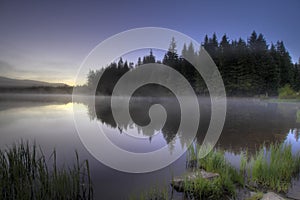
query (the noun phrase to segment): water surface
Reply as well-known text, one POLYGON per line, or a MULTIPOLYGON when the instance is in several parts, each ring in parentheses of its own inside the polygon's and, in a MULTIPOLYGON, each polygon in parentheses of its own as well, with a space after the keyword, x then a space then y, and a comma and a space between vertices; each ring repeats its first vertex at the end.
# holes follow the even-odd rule
MULTIPOLYGON (((154 186, 168 185, 173 175, 178 175, 184 173, 186 159, 184 155, 172 164, 158 171, 142 174, 135 174, 120 172, 110 168, 98 161, 86 150, 79 137, 76 130, 73 117, 73 107, 80 111, 80 118, 87 123, 98 123, 102 126, 107 137, 115 144, 128 151, 140 153, 153 151, 167 145, 170 153, 186 145, 184 139, 176 134, 180 120, 180 111, 177 99, 137 98, 132 100, 130 104, 130 113, 133 121, 123 121, 117 124, 113 117, 110 106, 110 98, 98 97, 95 101, 95 107, 91 107, 88 103, 90 100, 88 96, 73 104, 70 96, 56 95, 1 95, 0 100, 0 148, 5 148, 10 145, 21 140, 34 141, 43 148, 45 154, 50 155, 54 147, 57 151, 59 163, 66 162, 70 164, 74 161, 75 155, 74 150, 78 150, 80 158, 90 160, 92 178, 95 188, 96 199, 124 199, 133 194, 154 186), (137 128, 135 124, 142 126, 149 123, 148 111, 152 104, 160 104, 165 107, 167 114, 166 124, 160 124, 152 129, 145 130, 137 128)), ((273 103, 256 99, 236 98, 229 98, 227 106, 227 115, 223 131, 217 144, 219 148, 226 150, 226 156, 235 167, 239 164, 239 152, 243 149, 247 149, 252 152, 261 145, 273 142, 290 142, 294 153, 300 150, 300 122, 299 117, 300 103, 273 103)), ((196 141, 201 143, 206 132, 210 119, 210 102, 208 98, 199 98, 201 116, 196 141)), ((299 182, 295 182, 295 186, 290 192, 299 190, 299 182)), ((85 130, 89 132, 89 124, 85 130)))

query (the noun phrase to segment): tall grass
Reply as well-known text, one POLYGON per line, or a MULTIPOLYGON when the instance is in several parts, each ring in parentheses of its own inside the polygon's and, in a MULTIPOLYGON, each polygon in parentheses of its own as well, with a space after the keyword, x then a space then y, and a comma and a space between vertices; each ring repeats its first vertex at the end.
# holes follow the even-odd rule
POLYGON ((196 143, 192 143, 187 150, 186 155, 186 168, 197 168, 198 162, 198 144, 196 143))
MULTIPOLYGON (((193 155, 193 159, 186 159, 189 160, 194 160, 194 157, 198 158, 197 159, 197 165, 196 163, 197 168, 203 169, 209 172, 212 172, 220 174, 220 176, 228 176, 234 183, 241 184, 243 183, 242 177, 231 165, 226 159, 225 156, 225 152, 219 149, 214 149, 208 153, 205 157, 199 157, 204 153, 199 151, 207 151, 206 148, 202 148, 200 148, 197 144, 194 148, 191 144, 191 148, 195 150, 196 154, 197 155, 193 155)), ((211 149, 210 147, 206 147, 209 149, 211 149)), ((188 150, 191 151, 193 150, 188 150)))
POLYGON ((41 149, 38 150, 35 144, 31 145, 27 142, 26 143, 22 141, 22 142, 4 150, 0 150, 0 199, 25 200, 52 199, 93 199, 93 190, 90 177, 89 164, 87 160, 81 163, 79 160, 78 154, 76 151, 76 161, 73 167, 63 167, 58 170, 56 162, 56 151, 53 152, 50 162, 52 161, 52 169, 49 169, 46 159, 41 149))
POLYGON ((291 144, 271 144, 268 150, 264 145, 256 154, 256 155, 251 157, 251 162, 250 166, 252 170, 251 176, 251 180, 256 183, 260 186, 280 192, 286 192, 290 186, 293 176, 296 176, 300 169, 300 158, 299 154, 296 155, 292 155, 291 144))
POLYGON ((232 199, 235 195, 235 186, 232 181, 227 177, 230 177, 226 175, 218 177, 212 180, 208 180, 203 178, 200 176, 194 180, 192 181, 188 181, 188 180, 184 182, 184 186, 185 194, 188 199, 208 199, 217 200, 232 199))

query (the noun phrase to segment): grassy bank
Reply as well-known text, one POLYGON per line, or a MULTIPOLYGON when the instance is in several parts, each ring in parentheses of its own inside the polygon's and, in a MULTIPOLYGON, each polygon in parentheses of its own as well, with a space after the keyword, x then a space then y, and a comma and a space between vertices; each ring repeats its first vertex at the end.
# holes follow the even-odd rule
POLYGON ((300 99, 285 99, 273 98, 271 99, 267 99, 268 102, 273 103, 300 103, 300 99))
POLYGON ((66 168, 67 167, 58 168, 56 162, 56 151, 54 150, 50 158, 48 159, 44 156, 42 150, 35 145, 36 144, 31 145, 28 143, 21 142, 9 148, 0 151, 0 199, 26 200, 37 199, 86 199, 93 199, 93 190, 90 177, 89 164, 87 160, 80 162, 77 152, 75 154, 75 162, 73 166, 66 168))

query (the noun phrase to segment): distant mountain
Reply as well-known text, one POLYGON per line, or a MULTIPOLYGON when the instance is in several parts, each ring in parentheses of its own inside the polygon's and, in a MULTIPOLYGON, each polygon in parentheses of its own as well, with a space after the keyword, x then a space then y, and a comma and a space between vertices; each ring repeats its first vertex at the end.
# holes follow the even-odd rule
POLYGON ((61 87, 68 86, 68 85, 61 83, 51 83, 40 81, 30 80, 26 80, 14 79, 0 76, 0 87, 3 88, 20 88, 37 87, 61 87))

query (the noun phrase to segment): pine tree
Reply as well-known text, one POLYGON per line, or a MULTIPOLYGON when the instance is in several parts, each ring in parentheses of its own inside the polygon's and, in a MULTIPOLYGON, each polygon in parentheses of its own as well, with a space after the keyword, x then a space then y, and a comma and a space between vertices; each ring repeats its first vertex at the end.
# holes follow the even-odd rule
MULTIPOLYGON (((169 48, 167 52, 164 56, 162 63, 176 70, 181 73, 182 73, 182 69, 183 69, 178 56, 176 46, 177 48, 176 42, 174 37, 172 37, 169 47, 169 48)), ((166 80, 172 82, 173 77, 170 77, 172 76, 168 74, 165 78, 166 80)))
POLYGON ((278 59, 276 49, 274 45, 275 44, 271 44, 271 47, 269 51, 270 59, 270 64, 268 69, 266 69, 268 72, 267 82, 268 86, 268 91, 270 95, 277 95, 277 91, 279 87, 280 79, 280 71, 278 63, 278 59))
POLYGON ((236 52, 235 56, 237 56, 236 61, 236 68, 235 66, 236 73, 234 74, 236 77, 236 93, 240 95, 249 95, 251 94, 253 89, 251 83, 251 73, 252 73, 250 64, 249 63, 249 53, 246 42, 240 38, 236 44, 236 48, 235 52, 236 52))
POLYGON ((215 32, 212 37, 213 38, 207 38, 207 35, 205 38, 204 47, 205 49, 209 54, 214 61, 217 66, 219 65, 219 61, 218 56, 219 58, 218 46, 218 42, 217 37, 215 32))
POLYGON ((266 81, 267 73, 266 69, 268 68, 268 63, 270 59, 267 51, 268 47, 264 38, 262 34, 257 35, 255 31, 253 31, 248 41, 248 45, 249 47, 251 60, 250 60, 252 71, 252 84, 254 91, 259 94, 263 94, 267 93, 267 88, 266 81))
POLYGON ((121 70, 123 68, 124 64, 122 57, 121 57, 118 62, 118 69, 121 70))
POLYGON ((291 84, 292 88, 296 91, 300 91, 300 72, 299 65, 300 64, 296 63, 292 65, 292 82, 291 84))
POLYGON ((148 56, 144 56, 143 59, 143 64, 151 63, 155 63, 156 62, 155 55, 154 57, 153 52, 151 48, 150 51, 150 52, 148 56))
POLYGON ((255 31, 253 31, 249 39, 248 40, 248 44, 250 48, 254 53, 257 45, 257 43, 256 45, 257 41, 257 35, 255 31))
POLYGON ((168 52, 165 54, 163 59, 162 63, 175 69, 179 71, 180 71, 179 60, 176 47, 176 42, 174 38, 175 37, 173 37, 169 46, 168 52))
POLYGON ((138 59, 137 66, 138 66, 142 65, 142 61, 140 56, 138 59))
POLYGON ((230 74, 230 70, 228 69, 230 60, 230 48, 231 48, 227 37, 226 34, 224 34, 220 43, 219 52, 220 52, 219 57, 219 65, 218 67, 222 77, 223 81, 226 86, 227 91, 230 84, 231 79, 230 74))
POLYGON ((292 73, 293 73, 291 69, 292 69, 291 57, 290 57, 288 52, 287 52, 283 42, 282 41, 278 41, 276 47, 278 59, 278 63, 280 71, 280 87, 282 87, 287 84, 292 84, 292 73))

